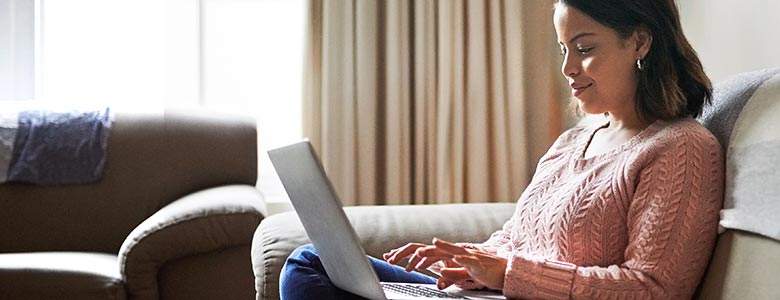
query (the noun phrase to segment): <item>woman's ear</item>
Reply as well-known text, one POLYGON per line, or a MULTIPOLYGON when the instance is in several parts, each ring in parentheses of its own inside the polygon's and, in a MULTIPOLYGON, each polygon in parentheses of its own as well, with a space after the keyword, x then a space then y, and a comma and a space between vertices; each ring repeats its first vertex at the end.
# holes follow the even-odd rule
POLYGON ((653 41, 653 37, 649 30, 643 28, 639 28, 634 32, 633 37, 636 43, 636 49, 637 57, 642 58, 646 56, 649 51, 653 41))

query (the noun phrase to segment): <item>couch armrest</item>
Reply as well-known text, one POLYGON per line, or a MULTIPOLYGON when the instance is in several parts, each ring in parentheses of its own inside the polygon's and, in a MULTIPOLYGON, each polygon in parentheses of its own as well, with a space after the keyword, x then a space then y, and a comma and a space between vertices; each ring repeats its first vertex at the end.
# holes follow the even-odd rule
MULTIPOLYGON (((483 242, 495 231, 499 229, 513 215, 515 203, 492 203, 490 204, 464 204, 346 207, 345 211, 357 233, 367 254, 376 257, 381 257, 382 253, 410 242, 430 243, 433 237, 456 242, 483 242)), ((293 211, 269 217, 262 222, 255 233, 252 246, 252 260, 258 299, 279 299, 279 274, 288 255, 297 247, 310 242, 297 216, 293 211)))
POLYGON ((121 275, 125 281, 130 298, 156 299, 158 294, 157 279, 157 272, 166 262, 193 255, 205 253, 238 246, 248 246, 251 242, 252 233, 265 215, 260 194, 252 185, 230 185, 207 189, 188 195, 168 204, 136 227, 125 240, 121 247, 118 255, 121 275))

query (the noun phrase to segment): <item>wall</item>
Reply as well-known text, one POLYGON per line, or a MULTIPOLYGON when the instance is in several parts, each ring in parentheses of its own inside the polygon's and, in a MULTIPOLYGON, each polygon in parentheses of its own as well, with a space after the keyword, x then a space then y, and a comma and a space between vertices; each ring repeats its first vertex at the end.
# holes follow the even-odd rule
POLYGON ((770 0, 678 0, 684 32, 693 46, 698 52, 707 73, 715 83, 736 73, 771 67, 780 67, 780 1, 770 0))

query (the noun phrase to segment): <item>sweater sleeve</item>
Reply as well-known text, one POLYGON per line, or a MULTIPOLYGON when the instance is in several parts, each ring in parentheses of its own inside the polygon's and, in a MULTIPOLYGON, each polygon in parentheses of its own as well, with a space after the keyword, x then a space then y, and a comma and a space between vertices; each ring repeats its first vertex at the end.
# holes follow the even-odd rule
POLYGON ((603 267, 593 266, 578 266, 570 263, 527 257, 515 253, 510 257, 505 276, 504 293, 508 298, 539 299, 681 299, 689 300, 704 273, 717 236, 717 224, 723 197, 724 174, 723 157, 720 146, 710 134, 680 133, 673 140, 657 150, 638 173, 636 184, 627 214, 628 244, 624 252, 623 264, 603 267))
POLYGON ((477 250, 495 255, 499 255, 511 251, 512 247, 511 245, 510 234, 513 230, 513 227, 516 222, 516 213, 502 227, 491 235, 488 240, 482 243, 461 243, 460 245, 468 248, 477 250))

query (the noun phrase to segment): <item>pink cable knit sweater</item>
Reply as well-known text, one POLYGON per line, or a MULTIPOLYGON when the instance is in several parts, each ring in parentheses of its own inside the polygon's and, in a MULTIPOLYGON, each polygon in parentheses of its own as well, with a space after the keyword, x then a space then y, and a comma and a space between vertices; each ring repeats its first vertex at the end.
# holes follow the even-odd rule
POLYGON ((573 128, 561 135, 540 161, 532 181, 520 198, 514 216, 486 242, 469 246, 508 258, 503 293, 509 298, 535 299, 638 299, 689 300, 704 273, 715 242, 724 186, 724 156, 718 142, 711 133, 691 118, 674 121, 657 121, 621 146, 610 151, 587 159, 583 158, 584 150, 599 126, 573 128))

